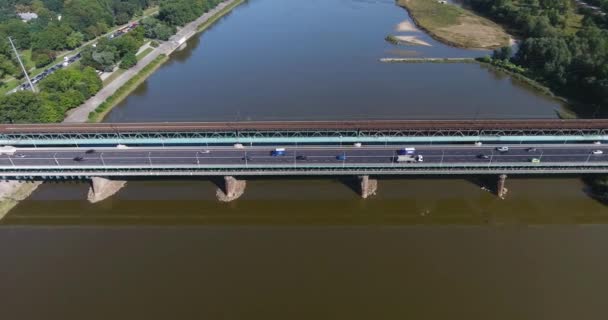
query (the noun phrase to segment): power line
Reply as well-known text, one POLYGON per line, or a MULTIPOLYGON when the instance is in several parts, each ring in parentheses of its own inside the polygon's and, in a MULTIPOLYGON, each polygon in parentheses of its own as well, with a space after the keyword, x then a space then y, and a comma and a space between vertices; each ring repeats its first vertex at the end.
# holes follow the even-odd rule
POLYGON ((16 57, 29 84, 32 91, 35 92, 36 92, 36 90, 33 83, 31 81, 26 69, 25 70, 24 64, 23 64, 19 54, 13 42, 11 37, 9 36, 8 38, 16 57))

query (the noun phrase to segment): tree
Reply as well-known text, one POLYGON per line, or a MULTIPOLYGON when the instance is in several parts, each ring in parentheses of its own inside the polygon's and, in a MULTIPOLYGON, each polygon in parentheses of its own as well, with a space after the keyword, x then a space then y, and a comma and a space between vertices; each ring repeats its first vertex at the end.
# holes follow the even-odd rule
POLYGON ((21 91, 0 98, 0 123, 27 123, 50 122, 58 122, 63 118, 63 114, 59 114, 54 110, 41 102, 38 96, 30 91, 21 91))
POLYGON ((64 19, 74 30, 83 31, 88 38, 90 38, 99 35, 100 26, 106 25, 104 26, 114 25, 114 19, 113 17, 107 1, 74 0, 64 2, 64 19))
POLYGON ((128 52, 123 58, 120 64, 120 68, 123 69, 128 69, 136 65, 137 63, 137 59, 135 54, 131 52, 128 52))
POLYGON ((84 36, 82 33, 74 31, 66 39, 66 47, 69 49, 74 49, 78 47, 84 40, 84 36))
POLYGON ((492 59, 504 60, 508 60, 511 58, 512 54, 512 49, 510 46, 506 46, 501 48, 493 51, 492 59))
POLYGON ((36 68, 40 68, 45 66, 53 62, 55 58, 55 56, 52 51, 48 50, 42 50, 38 51, 34 51, 32 54, 32 59, 34 62, 36 66, 36 68))
POLYGON ((528 38, 522 44, 517 54, 516 61, 525 66, 529 67, 540 75, 562 85, 566 83, 566 71, 570 64, 572 57, 566 41, 562 38, 528 38))

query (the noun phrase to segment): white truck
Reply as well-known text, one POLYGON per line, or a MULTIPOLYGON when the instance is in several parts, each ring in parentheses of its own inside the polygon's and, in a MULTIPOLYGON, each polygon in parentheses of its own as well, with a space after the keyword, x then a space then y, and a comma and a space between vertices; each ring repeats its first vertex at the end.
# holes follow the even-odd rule
POLYGON ((421 155, 398 155, 395 159, 396 162, 399 163, 408 163, 423 162, 423 156, 421 155))

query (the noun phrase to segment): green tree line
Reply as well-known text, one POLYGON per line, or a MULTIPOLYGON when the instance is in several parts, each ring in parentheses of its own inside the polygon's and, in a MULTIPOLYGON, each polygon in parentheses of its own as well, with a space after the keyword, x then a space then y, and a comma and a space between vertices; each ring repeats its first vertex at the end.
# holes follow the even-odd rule
POLYGON ((495 62, 504 66, 513 65, 530 77, 546 84, 557 93, 584 103, 588 110, 579 110, 584 113, 589 110, 599 110, 602 115, 608 115, 608 31, 592 15, 586 15, 579 30, 573 33, 568 30, 566 21, 576 12, 570 0, 465 0, 473 9, 491 17, 506 25, 520 35, 523 39, 516 54, 512 56, 503 50, 494 53, 495 62))
POLYGON ((23 76, 8 42, 6 37, 11 36, 19 50, 32 50, 31 59, 37 67, 42 67, 51 63, 60 51, 76 48, 84 42, 96 37, 109 31, 112 26, 125 24, 137 15, 141 15, 145 8, 157 4, 158 0, 4 0, 0 4, 0 80, 7 75, 19 78, 23 76), (38 18, 26 22, 21 21, 18 14, 25 12, 37 13, 38 18))

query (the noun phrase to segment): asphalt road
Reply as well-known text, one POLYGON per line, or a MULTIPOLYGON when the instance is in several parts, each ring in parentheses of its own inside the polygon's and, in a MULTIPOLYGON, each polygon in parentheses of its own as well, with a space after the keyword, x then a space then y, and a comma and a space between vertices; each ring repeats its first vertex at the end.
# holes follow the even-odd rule
MULTIPOLYGON (((240 149, 225 147, 207 148, 203 147, 131 148, 126 149, 100 148, 91 153, 86 153, 87 149, 61 148, 20 149, 13 155, 0 155, 0 168, 42 166, 130 166, 193 165, 265 165, 348 164, 395 164, 395 158, 400 147, 396 146, 381 147, 377 146, 364 146, 359 148, 351 147, 287 147, 284 156, 271 156, 272 147, 256 147, 240 149), (339 160, 337 155, 346 155, 346 160, 339 160), (303 155, 306 159, 297 159, 303 155), (74 159, 82 156, 80 161, 74 159)), ((540 159, 539 165, 547 165, 551 163, 579 163, 608 162, 608 146, 598 145, 562 145, 538 146, 535 151, 529 151, 530 146, 510 146, 508 152, 499 152, 495 150, 496 146, 417 146, 415 154, 424 156, 424 164, 434 163, 441 164, 473 163, 481 165, 503 163, 531 163, 532 158, 540 159), (593 150, 601 150, 605 153, 601 155, 591 154, 593 150), (480 154, 487 155, 488 159, 479 158, 480 154)), ((416 166, 415 162, 401 165, 416 166)))

